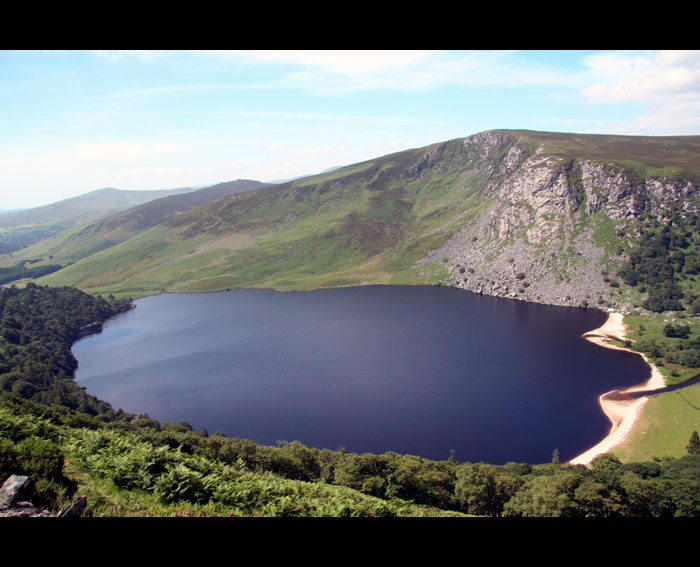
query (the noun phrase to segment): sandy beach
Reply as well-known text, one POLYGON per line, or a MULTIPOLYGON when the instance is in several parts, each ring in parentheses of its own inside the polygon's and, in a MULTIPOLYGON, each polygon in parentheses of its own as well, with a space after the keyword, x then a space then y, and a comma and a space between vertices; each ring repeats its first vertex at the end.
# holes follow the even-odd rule
MULTIPOLYGON (((660 389, 666 386, 663 376, 654 365, 650 363, 646 356, 640 354, 651 367, 652 371, 651 376, 648 381, 642 384, 622 390, 615 390, 602 394, 599 398, 599 402, 603 411, 611 422, 611 428, 607 436, 598 444, 568 462, 572 464, 588 464, 596 457, 611 450, 623 441, 632 428, 641 409, 648 400, 647 396, 634 399, 626 399, 622 394, 640 391, 650 391, 660 389)), ((610 344, 608 340, 612 339, 624 341, 626 337, 626 327, 623 322, 623 314, 612 312, 600 328, 585 333, 583 337, 602 347, 632 352, 628 349, 610 344)))

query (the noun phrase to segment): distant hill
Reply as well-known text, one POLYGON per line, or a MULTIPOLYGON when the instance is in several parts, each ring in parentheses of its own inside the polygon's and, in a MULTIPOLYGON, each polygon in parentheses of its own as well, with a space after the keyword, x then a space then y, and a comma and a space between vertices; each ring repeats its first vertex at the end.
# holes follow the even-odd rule
POLYGON ((115 189, 110 187, 97 190, 79 196, 66 199, 44 206, 0 213, 0 253, 9 253, 69 228, 87 223, 119 212, 140 204, 167 196, 195 191, 191 188, 135 191, 115 189))
POLYGON ((40 225, 50 223, 61 223, 67 227, 86 223, 132 207, 150 201, 171 195, 189 192, 195 190, 191 188, 134 191, 128 190, 122 190, 109 187, 92 191, 82 195, 62 200, 51 204, 9 213, 0 218, 0 227, 16 227, 26 225, 40 225))
POLYGON ((0 260, 0 265, 10 266, 20 260, 33 260, 39 258, 46 258, 48 263, 72 263, 84 257, 129 239, 143 231, 175 216, 212 200, 265 186, 262 182, 249 180, 237 180, 170 195, 149 201, 107 217, 60 232, 14 253, 12 259, 0 260))
MULTIPOLYGON (((298 180, 306 177, 310 177, 312 175, 306 174, 305 175, 301 175, 291 178, 280 179, 268 181, 269 184, 279 184, 298 180)), ((340 168, 341 166, 335 166, 324 170, 318 174, 328 173, 340 168)))

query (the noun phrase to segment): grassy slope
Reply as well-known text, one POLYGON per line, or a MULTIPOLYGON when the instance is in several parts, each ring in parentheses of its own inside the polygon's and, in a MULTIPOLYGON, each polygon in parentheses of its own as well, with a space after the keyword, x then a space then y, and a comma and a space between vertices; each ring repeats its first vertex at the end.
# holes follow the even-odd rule
POLYGON ((176 215, 223 196, 237 193, 264 186, 261 182, 246 180, 238 180, 220 184, 184 194, 178 194, 152 200, 106 218, 84 225, 74 227, 0 259, 0 266, 12 266, 20 260, 44 259, 38 265, 49 263, 69 264, 128 240, 176 215))
POLYGON ((459 227, 456 223, 440 231, 455 215, 478 207, 485 198, 476 193, 477 186, 473 178, 466 181, 459 179, 467 160, 461 142, 448 142, 440 148, 448 157, 447 165, 411 173, 421 162, 426 150, 412 150, 333 171, 329 173, 221 199, 178 216, 123 243, 88 257, 39 282, 48 285, 73 285, 91 292, 142 295, 159 290, 178 291, 207 291, 245 286, 268 287, 284 290, 380 283, 436 283, 447 275, 443 265, 411 268, 430 249, 437 247, 459 227))
POLYGON ((619 458, 624 462, 639 462, 667 456, 680 457, 687 454, 686 448, 692 432, 700 430, 700 384, 695 384, 684 389, 650 396, 648 401, 642 409, 634 428, 626 440, 612 451, 619 458))
POLYGON ((90 192, 80 196, 63 200, 50 204, 0 216, 0 227, 17 227, 27 225, 36 226, 44 224, 62 223, 66 225, 83 224, 108 215, 131 208, 143 203, 168 196, 182 193, 191 189, 179 189, 144 191, 133 191, 108 188, 90 192))
MULTIPOLYGON (((40 280, 48 285, 73 285, 89 291, 141 295, 159 290, 178 291, 210 291, 243 286, 268 287, 284 290, 381 283, 439 283, 447 274, 439 263, 418 268, 413 265, 430 250, 437 248, 492 197, 479 191, 489 166, 467 150, 459 139, 423 148, 397 153, 314 176, 221 199, 168 220, 164 225, 40 280), (469 169, 472 174, 463 179, 461 174, 469 169)), ((567 159, 580 158, 622 162, 641 173, 685 171, 694 176, 700 169, 700 137, 662 138, 578 135, 517 131, 532 152, 542 143, 547 151, 567 159)), ((504 156, 508 145, 497 150, 504 156)), ((586 226, 595 220, 584 218, 586 226)))
MULTIPOLYGON (((650 395, 648 401, 642 409, 634 428, 625 441, 612 451, 624 462, 643 461, 665 456, 680 457, 686 454, 686 447, 692 431, 700 431, 700 384, 696 384, 678 391, 650 395)), ((627 337, 634 342, 642 338, 653 339, 660 343, 678 341, 664 337, 662 328, 670 320, 667 314, 651 314, 647 315, 629 315, 623 320, 628 327, 627 337)), ((668 385, 679 384, 698 375, 698 369, 688 368, 660 359, 652 359, 668 385)), ((687 324, 691 329, 691 336, 697 336, 700 331, 700 320, 696 317, 686 317, 673 322, 687 324)))

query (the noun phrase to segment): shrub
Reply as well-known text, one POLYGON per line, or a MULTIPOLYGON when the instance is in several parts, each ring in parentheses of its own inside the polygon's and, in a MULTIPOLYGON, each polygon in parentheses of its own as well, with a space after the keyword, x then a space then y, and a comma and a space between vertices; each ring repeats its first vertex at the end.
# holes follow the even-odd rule
POLYGON ((172 502, 182 500, 194 503, 205 503, 211 498, 216 484, 213 477, 208 477, 198 471, 192 469, 181 463, 179 463, 174 466, 169 468, 168 472, 159 476, 155 484, 155 493, 159 498, 165 502, 172 502))

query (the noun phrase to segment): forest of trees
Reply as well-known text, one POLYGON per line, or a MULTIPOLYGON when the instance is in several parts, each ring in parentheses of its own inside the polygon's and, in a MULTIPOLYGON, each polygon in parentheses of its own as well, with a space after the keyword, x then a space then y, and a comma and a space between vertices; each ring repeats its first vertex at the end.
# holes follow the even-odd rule
POLYGON ((51 273, 61 269, 63 266, 59 264, 50 264, 32 267, 26 267, 26 261, 20 261, 15 266, 7 268, 0 268, 0 284, 8 283, 19 279, 28 278, 37 278, 51 273))
POLYGON ((219 503, 252 513, 307 515, 313 510, 299 489, 281 488, 260 474, 309 483, 308 487, 344 487, 378 499, 372 502, 343 503, 320 512, 335 515, 395 515, 400 502, 420 504, 442 510, 497 517, 504 516, 662 517, 700 516, 700 446, 696 434, 688 441, 688 456, 625 464, 610 454, 596 458, 590 467, 561 464, 556 451, 550 464, 509 463, 498 465, 482 463, 459 463, 453 456, 441 462, 395 453, 374 454, 310 448, 296 441, 266 446, 218 432, 195 431, 188 423, 161 423, 145 415, 135 415, 118 410, 86 393, 71 379, 76 363, 69 348, 86 328, 130 307, 130 301, 94 297, 72 288, 51 288, 29 284, 24 290, 13 287, 0 290, 0 482, 10 474, 29 474, 35 482, 33 498, 47 507, 67 501, 76 489, 76 483, 64 471, 65 452, 78 457, 86 473, 109 480, 122 489, 151 492, 164 502, 219 503))
MULTIPOLYGON (((643 307, 653 312, 682 311, 686 309, 681 301, 685 297, 678 280, 691 275, 700 274, 700 251, 698 239, 699 218, 695 215, 687 218, 678 215, 669 222, 650 221, 645 225, 641 225, 641 236, 636 240, 637 246, 630 252, 629 259, 617 273, 626 283, 648 294, 643 307)), ((685 298, 691 314, 700 314, 700 297, 685 298)))
POLYGON ((47 404, 58 404, 92 415, 114 412, 109 405, 88 394, 73 381, 73 374, 77 364, 70 347, 89 326, 101 324, 110 317, 131 307, 131 301, 95 297, 70 287, 53 288, 46 286, 38 286, 30 281, 25 288, 11 287, 0 289, 0 390, 15 392, 21 397, 47 404))

